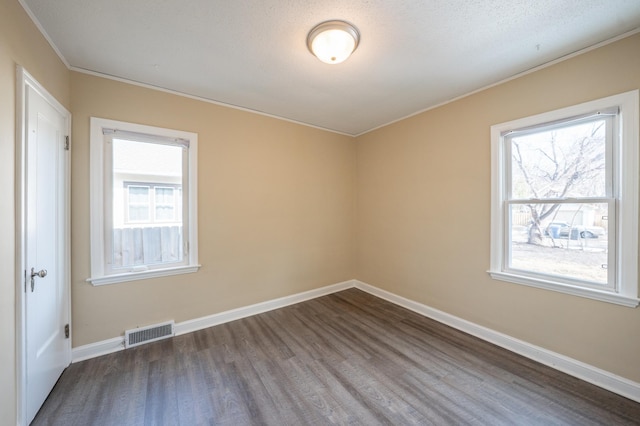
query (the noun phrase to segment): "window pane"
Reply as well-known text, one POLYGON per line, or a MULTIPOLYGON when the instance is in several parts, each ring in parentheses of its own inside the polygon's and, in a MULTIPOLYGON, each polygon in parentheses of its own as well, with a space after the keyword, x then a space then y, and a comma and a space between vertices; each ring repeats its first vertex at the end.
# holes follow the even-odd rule
POLYGON ((156 187, 155 189, 156 205, 162 204, 161 205, 169 204, 167 205, 173 205, 174 200, 173 196, 174 190, 173 188, 160 187, 156 187))
POLYGON ((138 222, 149 222, 149 187, 143 186, 128 186, 128 220, 138 222))
POLYGON ((158 222, 174 221, 175 216, 174 211, 174 189, 165 187, 155 187, 155 220, 158 222))
POLYGON ((148 205, 135 205, 129 204, 129 221, 142 222, 142 221, 147 222, 149 221, 149 209, 148 205))
POLYGON ((129 186, 129 203, 138 203, 149 204, 149 187, 133 186, 129 186))
POLYGON ((547 203, 534 205, 510 205, 511 236, 510 243, 511 254, 509 268, 576 279, 606 285, 608 280, 607 266, 608 260, 608 203, 588 204, 584 203, 564 204, 547 203))
POLYGON ((135 266, 182 262, 184 257, 183 248, 183 226, 181 217, 176 217, 176 207, 177 203, 176 196, 181 196, 183 157, 183 147, 160 143, 142 142, 113 138, 113 242, 112 265, 114 269, 135 266), (117 190, 124 187, 129 190, 126 198, 117 190), (127 212, 127 219, 121 212, 127 212))
POLYGON ((603 197, 607 195, 606 180, 606 120, 601 119, 594 121, 557 128, 511 138, 511 189, 512 199, 582 197, 603 197))
POLYGON ((174 210, 172 206, 156 206, 155 213, 156 211, 156 221, 160 222, 165 221, 173 221, 174 219, 174 210))

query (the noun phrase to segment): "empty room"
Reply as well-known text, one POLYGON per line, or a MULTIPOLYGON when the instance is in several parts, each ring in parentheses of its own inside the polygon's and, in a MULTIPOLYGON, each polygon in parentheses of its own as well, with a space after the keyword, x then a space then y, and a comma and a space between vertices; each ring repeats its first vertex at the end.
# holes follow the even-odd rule
POLYGON ((62 425, 539 424, 640 424, 640 317, 638 280, 640 195, 640 4, 637 0, 579 1, 436 0, 428 1, 248 1, 0 0, 0 180, 5 188, 0 197, 0 425, 62 425))

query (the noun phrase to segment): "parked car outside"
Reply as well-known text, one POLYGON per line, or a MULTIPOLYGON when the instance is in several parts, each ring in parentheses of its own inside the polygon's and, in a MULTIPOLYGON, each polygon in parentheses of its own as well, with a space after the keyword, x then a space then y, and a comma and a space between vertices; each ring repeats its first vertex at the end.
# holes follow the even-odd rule
POLYGON ((551 222, 545 229, 544 234, 553 238, 568 238, 571 233, 571 239, 586 238, 597 238, 601 235, 604 235, 604 229, 599 227, 587 227, 580 225, 576 225, 572 227, 568 222, 551 222))

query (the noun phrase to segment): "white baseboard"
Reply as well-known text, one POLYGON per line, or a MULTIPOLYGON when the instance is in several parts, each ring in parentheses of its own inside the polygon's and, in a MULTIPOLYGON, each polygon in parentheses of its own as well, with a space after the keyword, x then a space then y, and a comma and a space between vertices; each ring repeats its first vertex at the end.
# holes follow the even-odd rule
MULTIPOLYGON (((284 297, 203 317, 176 323, 174 327, 175 336, 181 335, 228 322, 291 305, 354 287, 355 280, 347 281, 284 297)), ((72 359, 73 363, 119 351, 124 349, 124 336, 121 336, 77 347, 72 349, 72 359)))
POLYGON ((89 344, 73 348, 72 349, 72 363, 81 361, 119 351, 124 349, 124 336, 123 336, 113 338, 89 344))
POLYGON ((347 281, 300 293, 264 302, 219 313, 208 316, 186 321, 176 324, 175 329, 176 335, 184 334, 247 317, 280 308, 340 291, 354 287, 354 280, 347 281))
POLYGON ((635 401, 640 402, 640 383, 633 381, 585 363, 548 350, 479 325, 425 305, 402 297, 354 279, 356 288, 435 320, 533 360, 635 401))
MULTIPOLYGON (((175 325, 175 334, 180 335, 280 308, 351 288, 356 288, 467 333, 521 355, 640 403, 640 384, 596 367, 537 346, 433 308, 378 288, 357 280, 350 280, 344 282, 252 305, 182 322, 175 325)), ((120 336, 72 349, 72 362, 78 362, 124 349, 124 337, 120 336)))

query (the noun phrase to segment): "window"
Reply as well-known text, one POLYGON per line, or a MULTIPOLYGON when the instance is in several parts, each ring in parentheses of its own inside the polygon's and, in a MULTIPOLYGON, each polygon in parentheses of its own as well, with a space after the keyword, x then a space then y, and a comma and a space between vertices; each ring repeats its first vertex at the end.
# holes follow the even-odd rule
POLYGON ((176 204, 177 198, 174 193, 177 192, 176 189, 169 187, 155 186, 153 191, 154 195, 154 220, 157 222, 172 222, 177 220, 176 213, 178 211, 176 204))
POLYGON ((490 275, 497 279, 635 307, 638 303, 638 90, 555 111, 492 126, 492 206, 490 275))
POLYGON ((140 279, 198 271, 196 203, 197 197, 196 172, 197 134, 96 118, 91 118, 91 278, 87 279, 94 285, 108 284, 140 279))
POLYGON ((177 222, 181 222, 181 185, 169 186, 165 183, 156 183, 124 182, 125 202, 124 210, 126 215, 126 224, 142 223, 147 224, 177 222))
POLYGON ((128 194, 127 198, 128 204, 127 208, 128 218, 127 223, 133 223, 139 222, 144 223, 149 222, 150 199, 149 194, 150 186, 127 185, 126 189, 128 194))

